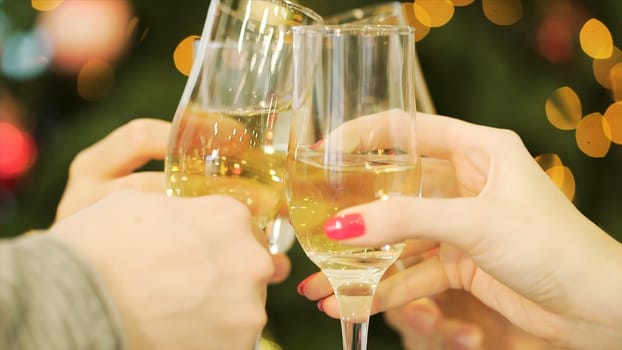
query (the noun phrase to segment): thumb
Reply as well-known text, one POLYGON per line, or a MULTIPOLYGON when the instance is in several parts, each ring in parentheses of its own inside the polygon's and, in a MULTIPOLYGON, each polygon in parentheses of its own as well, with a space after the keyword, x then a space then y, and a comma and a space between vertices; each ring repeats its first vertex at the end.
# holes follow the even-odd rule
POLYGON ((474 197, 460 198, 433 198, 393 197, 393 198, 348 208, 326 222, 324 228, 327 238, 344 241, 348 244, 374 246, 390 243, 395 243, 414 238, 426 238, 449 243, 468 251, 493 231, 486 229, 490 226, 491 220, 502 220, 499 216, 491 214, 491 206, 481 198, 474 197))

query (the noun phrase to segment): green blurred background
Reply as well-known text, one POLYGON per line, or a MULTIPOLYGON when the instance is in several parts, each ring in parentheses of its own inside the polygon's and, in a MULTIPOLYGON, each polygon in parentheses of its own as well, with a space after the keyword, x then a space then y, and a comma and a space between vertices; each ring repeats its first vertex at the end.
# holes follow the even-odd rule
MULTIPOLYGON (((439 28, 433 28, 417 47, 425 77, 438 112, 476 123, 516 130, 532 154, 556 153, 573 173, 576 184, 575 204, 588 217, 618 239, 622 240, 622 145, 613 144, 604 158, 593 158, 578 150, 574 131, 561 131, 548 122, 545 112, 545 102, 558 87, 570 86, 581 99, 584 115, 594 112, 603 113, 614 101, 609 91, 597 83, 592 72, 592 59, 583 52, 579 44, 579 30, 588 18, 597 18, 607 26, 618 46, 622 45, 622 2, 606 0, 590 1, 552 0, 522 1, 524 14, 517 23, 507 26, 495 25, 484 14, 481 0, 476 0, 472 5, 456 8, 451 21, 439 28)), ((68 166, 75 154, 129 120, 139 117, 152 117, 171 120, 187 78, 174 67, 173 52, 180 41, 190 35, 200 35, 209 0, 162 1, 130 0, 132 15, 139 21, 130 35, 130 44, 114 64, 114 85, 106 95, 93 101, 80 97, 76 85, 76 73, 60 69, 44 59, 33 67, 10 66, 18 51, 27 53, 28 43, 16 43, 16 34, 26 37, 36 28, 40 14, 26 0, 0 0, 0 62, 3 70, 0 74, 0 121, 8 121, 18 126, 35 141, 37 154, 31 166, 16 174, 0 176, 0 236, 15 236, 29 229, 49 227, 66 181, 68 166)), ((295 294, 296 284, 315 269, 296 245, 291 252, 294 268, 288 282, 270 288, 268 306, 270 318, 268 332, 285 349, 336 349, 340 347, 339 323, 317 312, 315 304, 295 294)), ((370 349, 395 349, 400 347, 398 337, 385 326, 380 316, 371 318, 370 349)), ((352 8, 378 3, 370 0, 305 0, 300 2, 327 16, 352 8)), ((3 133, 0 152, 7 153, 12 147, 3 133)), ((162 163, 153 162, 145 168, 162 169, 162 163)), ((122 0, 65 0, 113 2, 122 0)), ((76 22, 79 17, 68 17, 66 23, 76 22)))

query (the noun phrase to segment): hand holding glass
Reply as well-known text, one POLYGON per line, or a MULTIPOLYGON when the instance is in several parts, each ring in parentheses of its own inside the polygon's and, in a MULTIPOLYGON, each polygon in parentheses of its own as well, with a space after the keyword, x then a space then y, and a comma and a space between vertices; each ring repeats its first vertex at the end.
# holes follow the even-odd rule
POLYGON ((327 239, 323 229, 325 222, 341 210, 354 205, 396 196, 418 196, 420 192, 420 160, 416 146, 415 129, 414 34, 409 26, 353 26, 306 26, 294 28, 294 71, 293 118, 286 164, 286 198, 291 221, 295 229, 298 240, 309 258, 322 269, 330 281, 338 300, 341 318, 344 349, 366 349, 370 307, 375 289, 384 272, 400 255, 404 244, 369 247, 351 246, 327 239))
MULTIPOLYGON (((170 136, 165 167, 168 195, 195 196, 215 194, 231 196, 246 204, 250 209, 256 224, 262 229, 275 217, 282 203, 284 162, 290 118, 292 84, 291 79, 292 67, 291 58, 293 25, 320 23, 323 19, 309 9, 281 0, 213 0, 209 9, 194 65, 174 119, 170 136)), ((271 240, 271 251, 278 249, 271 240)))

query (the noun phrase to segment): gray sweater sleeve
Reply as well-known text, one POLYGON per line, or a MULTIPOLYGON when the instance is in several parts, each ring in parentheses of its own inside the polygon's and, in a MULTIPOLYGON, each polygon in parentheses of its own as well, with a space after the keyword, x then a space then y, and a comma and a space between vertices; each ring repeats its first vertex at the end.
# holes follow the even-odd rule
POLYGON ((56 239, 46 234, 35 234, 8 240, 0 240, 0 349, 23 350, 39 349, 52 350, 116 350, 124 348, 119 325, 92 273, 72 252, 56 239))

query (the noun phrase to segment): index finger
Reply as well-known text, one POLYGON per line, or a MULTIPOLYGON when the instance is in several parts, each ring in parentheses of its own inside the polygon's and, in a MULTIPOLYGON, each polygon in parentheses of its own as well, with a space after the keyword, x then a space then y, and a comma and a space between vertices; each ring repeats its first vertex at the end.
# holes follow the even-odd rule
POLYGON ((161 160, 165 157, 170 127, 170 123, 162 120, 141 118, 129 122, 116 129, 104 138, 79 153, 75 158, 70 167, 70 174, 80 176, 91 176, 101 178, 117 178, 131 173, 139 167, 151 160, 161 160))

